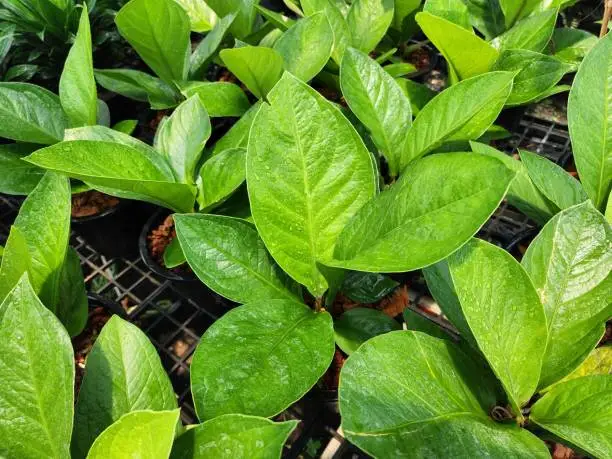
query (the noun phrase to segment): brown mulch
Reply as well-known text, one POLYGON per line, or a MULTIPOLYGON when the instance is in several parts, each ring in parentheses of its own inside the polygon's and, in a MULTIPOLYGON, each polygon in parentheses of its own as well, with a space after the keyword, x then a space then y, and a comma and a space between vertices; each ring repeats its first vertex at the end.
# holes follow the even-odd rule
POLYGON ((92 216, 100 214, 106 210, 117 206, 121 202, 118 198, 104 194, 98 191, 91 190, 85 192, 76 194, 72 196, 72 203, 71 216, 74 218, 79 218, 92 216))

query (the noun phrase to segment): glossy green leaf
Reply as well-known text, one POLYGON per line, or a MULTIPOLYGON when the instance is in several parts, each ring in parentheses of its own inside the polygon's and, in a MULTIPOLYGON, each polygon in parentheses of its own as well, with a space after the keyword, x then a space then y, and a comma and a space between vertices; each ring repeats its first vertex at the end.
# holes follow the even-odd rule
POLYGON ((132 134, 138 125, 138 120, 122 120, 113 125, 112 128, 114 130, 123 133, 127 135, 132 135, 132 134))
POLYGON ((445 19, 471 32, 472 32, 472 27, 468 7, 462 0, 426 0, 426 1, 423 7, 423 11, 445 19))
POLYGON ((212 325, 203 336, 194 355, 191 367, 191 384, 195 408, 200 420, 211 419, 224 414, 237 413, 271 417, 279 413, 303 396, 314 385, 327 369, 335 352, 332 318, 327 312, 316 313, 298 302, 285 300, 263 300, 233 309, 212 325))
POLYGON ((230 149, 239 148, 247 148, 248 144, 248 139, 252 123, 261 105, 261 101, 258 101, 245 112, 242 116, 230 129, 225 135, 218 140, 210 151, 210 156, 214 156, 230 149))
POLYGON ((582 363, 579 367, 561 381, 561 383, 571 380, 587 376, 602 375, 612 375, 612 345, 606 345, 594 349, 582 363))
POLYGON ((529 247, 523 259, 522 263, 533 281, 543 303, 548 321, 548 343, 540 383, 542 389, 564 377, 577 367, 593 349, 603 334, 604 324, 612 312, 609 302, 612 291, 612 253, 611 249, 612 231, 602 215, 588 201, 558 213, 543 229, 529 247))
POLYGON ((557 18, 557 10, 548 10, 528 17, 519 22, 513 27, 498 37, 492 42, 494 46, 501 50, 528 50, 536 52, 542 52, 546 47, 552 37, 557 18))
POLYGON ((24 274, 30 272, 32 263, 27 242, 21 230, 16 226, 11 226, 8 238, 4 247, 1 261, 0 272, 0 302, 6 297, 15 286, 24 274))
POLYGON ((351 45, 355 48, 365 53, 372 51, 384 37, 393 20, 394 14, 394 0, 354 0, 352 3, 347 15, 346 20, 351 38, 351 45))
POLYGON ((44 174, 44 170, 37 167, 22 160, 22 158, 36 150, 39 146, 28 144, 23 144, 16 143, 12 144, 4 144, 0 145, 0 192, 13 195, 27 195, 34 189, 44 174))
POLYGON ((163 263, 166 268, 171 269, 179 266, 186 263, 186 259, 179 242, 178 238, 174 238, 166 247, 163 253, 163 263))
POLYGON ((236 17, 230 29, 231 34, 238 39, 243 39, 250 35, 253 30, 257 13, 255 6, 259 1, 253 0, 205 0, 208 5, 216 12, 219 17, 224 17, 230 14, 236 14, 236 17))
POLYGON ((556 58, 562 61, 572 64, 579 64, 582 60, 598 42, 598 37, 587 31, 568 27, 569 28, 559 28, 555 29, 550 46, 556 58))
POLYGON ((401 324, 381 311, 375 309, 365 308, 355 308, 345 312, 334 322, 335 340, 339 348, 345 353, 349 355, 356 351, 364 342, 376 336, 393 331, 401 330, 401 324))
POLYGON ((4 23, 0 28, 0 63, 2 63, 10 50, 13 44, 15 36, 16 24, 10 24, 4 23))
POLYGON ((509 50, 502 53, 499 59, 494 66, 494 70, 512 72, 516 73, 513 89, 511 94, 507 101, 507 106, 514 106, 528 103, 538 99, 544 93, 552 89, 571 68, 568 64, 562 62, 553 57, 531 51, 523 50, 509 50))
POLYGON ((488 43, 469 31, 443 18, 424 12, 416 14, 416 19, 425 34, 440 51, 461 80, 489 72, 499 55, 498 51, 488 43))
POLYGON ((383 67, 386 73, 395 79, 413 73, 418 70, 413 64, 401 62, 402 63, 390 64, 383 67))
POLYGON ((235 19, 236 14, 228 14, 217 22, 211 32, 206 35, 198 45, 190 57, 190 63, 189 78, 195 80, 204 78, 207 68, 218 49, 224 40, 229 30, 235 19))
POLYGON ((395 80, 408 98, 410 102, 413 115, 416 115, 438 94, 425 85, 413 81, 405 78, 396 78, 395 80))
POLYGON ((132 147, 106 141, 84 141, 80 140, 60 143, 40 150, 27 157, 28 161, 39 166, 62 173, 85 182, 108 194, 155 203, 180 212, 192 212, 195 199, 195 190, 193 186, 175 182, 170 166, 160 154, 147 154, 143 151, 132 147))
POLYGON ((406 145, 405 163, 412 161, 436 149, 446 142, 473 140, 477 139, 491 126, 505 104, 512 90, 513 80, 513 74, 506 72, 492 72, 462 82, 447 89, 437 96, 423 108, 415 120, 408 134, 406 145))
POLYGON ((476 29, 481 32, 485 39, 490 40, 502 34, 505 30, 505 26, 503 13, 499 4, 499 0, 466 0, 466 2, 470 16, 471 22, 476 29))
POLYGON ((341 290, 343 294, 352 300, 361 303, 374 303, 382 299, 393 292, 399 285, 399 283, 388 277, 381 274, 373 273, 367 273, 355 271, 346 273, 341 290))
POLYGON ((577 170, 586 192, 599 210, 604 211, 605 202, 611 190, 612 176, 612 100, 609 96, 612 92, 612 79, 610 75, 612 71, 612 34, 607 34, 593 49, 584 60, 576 76, 570 95, 568 105, 568 118, 569 128, 577 170))
POLYGON ((64 131, 68 126, 68 121, 57 96, 44 88, 28 83, 0 83, 0 137, 18 141, 42 144, 52 144, 62 140, 64 131))
POLYGON ((484 241, 474 239, 448 258, 449 270, 460 305, 468 325, 480 349, 505 389, 515 414, 520 416, 520 408, 531 398, 537 388, 547 340, 546 317, 535 288, 526 272, 510 254, 502 249, 484 241))
POLYGON ((376 146, 384 155, 387 160, 391 176, 396 176, 406 166, 405 157, 405 147, 408 130, 412 123, 412 114, 410 102, 394 79, 386 72, 375 61, 365 54, 353 48, 349 48, 346 52, 341 66, 340 81, 343 95, 352 111, 368 129, 376 146))
POLYGON ((264 418, 234 414, 228 414, 207 421, 188 430, 177 439, 172 450, 170 459, 204 459, 208 458, 223 459, 249 458, 254 459, 278 459, 281 455, 285 443, 291 433, 296 429, 298 422, 294 420, 276 423, 264 418))
POLYGON ((186 98, 198 95, 210 117, 234 117, 241 116, 251 107, 248 99, 242 89, 236 84, 225 82, 189 82, 181 86, 181 91, 186 98))
POLYGON ((534 221, 543 226, 559 209, 544 196, 538 189, 531 179, 525 165, 520 161, 494 148, 484 144, 476 142, 471 142, 470 144, 474 152, 491 156, 501 160, 508 168, 516 173, 516 177, 512 182, 508 191, 506 198, 508 202, 534 221))
POLYGON ((451 342, 434 338, 420 332, 398 331, 373 338, 362 346, 345 363, 340 378, 339 401, 343 431, 348 440, 372 456, 381 458, 400 457, 426 458, 431 457, 465 457, 550 458, 545 444, 531 433, 514 425, 493 422, 489 416, 490 409, 502 401, 495 378, 479 363, 472 360, 451 342))
POLYGON ((172 411, 136 411, 126 414, 104 431, 95 441, 87 457, 89 459, 127 458, 134 459, 169 458, 180 413, 179 409, 172 411))
POLYGON ((205 0, 175 0, 183 7, 188 15, 190 22, 192 31, 197 32, 206 32, 211 30, 219 21, 215 12, 206 4, 205 0))
POLYGON ((91 32, 87 7, 86 4, 81 13, 77 35, 66 60, 59 84, 59 95, 63 109, 68 117, 72 127, 95 125, 97 121, 97 93, 93 67, 92 44, 91 32))
POLYGON ((0 411, 2 415, 0 426, 0 456, 10 458, 37 459, 42 457, 59 459, 70 457, 69 446, 73 419, 74 361, 71 341, 63 326, 41 303, 24 275, 1 305, 0 311, 0 374, 3 395, 0 399, 0 411))
POLYGON ((324 14, 332 28, 334 35, 334 45, 332 53, 332 57, 336 64, 340 65, 345 51, 351 44, 351 34, 349 27, 345 18, 335 2, 331 0, 302 0, 300 2, 306 16, 311 16, 320 13, 324 14))
POLYGON ((247 152, 245 148, 237 148, 226 150, 216 155, 206 161, 200 170, 198 185, 199 190, 198 201, 200 209, 208 209, 216 207, 226 199, 244 183, 246 176, 246 154, 247 152))
POLYGON ((193 96, 180 104, 172 114, 159 129, 156 146, 159 151, 165 154, 179 181, 190 184, 195 184, 196 169, 205 145, 211 134, 211 128, 209 116, 199 96, 193 96))
POLYGON ((342 231, 335 248, 333 265, 350 269, 372 272, 402 272, 415 270, 432 264, 446 257, 467 242, 488 219, 503 199, 514 174, 496 159, 471 153, 449 153, 430 156, 413 163, 393 186, 379 195, 364 206, 342 231))
POLYGON ((369 153, 355 130, 338 109, 312 89, 287 72, 269 96, 270 105, 264 104, 259 111, 251 129, 247 158, 247 181, 253 216, 259 232, 269 251, 280 266, 292 277, 307 287, 314 296, 322 296, 328 285, 317 264, 331 260, 336 239, 346 224, 361 207, 375 195, 377 186, 373 162, 369 153))
POLYGON ((177 404, 172 385, 163 367, 157 352, 144 333, 140 329, 117 316, 113 316, 102 330, 87 358, 85 371, 76 406, 75 421, 71 450, 73 458, 84 458, 94 442, 102 432, 127 413, 139 410, 148 410, 159 411, 176 409, 177 404))
POLYGON ((245 46, 240 48, 225 49, 220 52, 220 56, 223 62, 232 73, 258 98, 264 98, 280 78, 283 72, 283 58, 275 49, 258 46, 245 46))
POLYGON ((530 420, 558 437, 567 441, 585 451, 591 456, 601 458, 608 458, 612 449, 612 375, 600 375, 575 379, 559 385, 555 387, 534 405, 531 410, 530 420))
POLYGON ((536 8, 540 6, 541 0, 499 0, 499 3, 504 14, 505 20, 506 28, 510 28, 519 20, 530 15, 536 8))
POLYGON ((172 176, 172 170, 169 165, 159 158, 160 154, 151 146, 136 138, 122 132, 102 126, 87 126, 87 127, 68 129, 65 132, 64 141, 76 141, 80 140, 93 141, 101 141, 121 144, 135 149, 141 151, 143 155, 151 157, 154 162, 159 162, 159 166, 168 176, 172 176))
POLYGON ((284 61, 284 68, 298 78, 306 82, 310 80, 318 74, 329 60, 333 49, 334 35, 330 25, 324 14, 319 13, 304 19, 301 19, 281 36, 274 45, 274 49, 281 55, 284 61))
POLYGON ((523 150, 519 150, 520 157, 527 170, 532 181, 542 194, 557 207, 562 210, 583 202, 589 199, 579 182, 561 167, 544 157, 540 155, 523 150))
POLYGON ((190 23, 188 15, 182 7, 174 0, 130 0, 119 12, 115 18, 116 24, 121 34, 132 46, 143 60, 162 80, 171 85, 175 81, 181 81, 187 78, 191 47, 190 40, 190 23))

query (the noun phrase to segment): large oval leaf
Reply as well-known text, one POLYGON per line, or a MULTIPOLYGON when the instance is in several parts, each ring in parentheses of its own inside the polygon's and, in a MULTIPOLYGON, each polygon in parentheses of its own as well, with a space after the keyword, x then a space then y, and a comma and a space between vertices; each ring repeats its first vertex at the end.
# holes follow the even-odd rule
POLYGON ((76 405, 75 422, 71 448, 72 458, 84 458, 97 437, 112 424, 129 412, 140 410, 162 411, 176 409, 177 403, 173 388, 154 347, 141 330, 117 316, 113 316, 101 331, 87 359, 85 373, 76 405))
POLYGON ((186 97, 197 95, 206 109, 210 117, 237 117, 241 116, 248 111, 251 106, 247 97, 241 88, 236 84, 225 82, 201 82, 197 81, 180 85, 181 92, 186 97))
POLYGON ((316 264, 331 259, 334 245, 339 234, 348 221, 376 193, 376 176, 370 154, 349 121, 330 103, 312 89, 286 72, 282 79, 269 95, 270 104, 262 106, 252 126, 247 157, 247 182, 254 220, 263 240, 271 254, 282 268, 297 281, 307 286, 313 295, 321 296, 327 288, 327 282, 316 264))
POLYGON ((222 50, 219 54, 223 62, 232 73, 258 98, 265 98, 270 91, 279 80, 283 72, 284 64, 283 59, 280 53, 274 49, 261 46, 244 46, 242 47, 222 50))
POLYGON ((368 453, 379 458, 402 457, 420 458, 443 457, 527 457, 550 458, 546 445, 532 434, 515 425, 494 423, 488 415, 491 409, 504 398, 499 395, 496 381, 489 371, 471 359, 447 340, 440 340, 419 332, 399 331, 379 336, 367 342, 346 361, 341 373, 339 399, 343 431, 349 440, 368 453))
POLYGON ((558 13, 556 9, 551 9, 528 17, 520 22, 503 34, 499 36, 493 41, 493 45, 502 50, 528 50, 538 52, 542 52, 546 47, 552 36, 556 22, 558 13))
POLYGON ((216 215, 174 215, 178 239, 184 254, 192 269, 203 282, 214 291, 234 301, 241 303, 271 299, 285 299, 299 301, 299 288, 272 260, 256 230, 251 224, 241 219, 216 215))
POLYGON ((285 443, 288 437, 297 427, 298 421, 294 420, 276 423, 264 418, 234 414, 229 414, 212 419, 190 429, 183 434, 176 440, 172 450, 171 459, 204 459, 208 458, 223 459, 251 458, 266 459, 278 459, 281 455, 285 443))
POLYGON ((604 323, 611 315, 610 298, 612 294, 612 231, 605 219, 588 201, 557 214, 543 229, 529 247, 523 259, 522 264, 530 276, 541 298, 548 321, 548 342, 539 387, 545 387, 557 381, 575 369, 596 345, 603 333, 604 323))
POLYGON ((502 200, 514 175, 498 160, 478 154, 450 153, 431 156, 415 162, 407 169, 398 182, 364 206, 346 226, 339 237, 334 253, 333 266, 370 272, 401 272, 415 270, 432 264, 444 258, 467 242, 489 218, 502 200))
POLYGON ((43 457, 60 458, 70 457, 69 446, 73 420, 74 361, 71 341, 63 326, 41 303, 24 275, 0 306, 0 377, 3 395, 0 399, 0 411, 2 418, 0 425, 0 456, 5 457, 36 459, 43 457))
POLYGON ((357 0, 353 1, 346 17, 347 24, 350 32, 352 46, 367 54, 374 49, 383 38, 392 22, 394 15, 394 0, 357 0))
POLYGON ((448 258, 449 271, 463 314, 479 348, 506 390, 515 415, 520 416, 520 409, 536 391, 542 366, 547 335, 545 313, 536 291, 528 275, 516 260, 504 250, 484 241, 474 239, 448 258))
POLYGON ((568 105, 568 121, 575 161, 581 181, 587 193, 598 209, 603 212, 605 208, 606 200, 611 191, 612 177, 612 111, 612 77, 612 34, 608 34, 597 44, 584 60, 577 74, 571 90, 568 105))
POLYGON ((232 310, 211 326, 204 335, 194 355, 191 371, 191 384, 196 411, 200 420, 211 419, 224 414, 238 413, 268 417, 274 416, 302 397, 326 371, 332 359, 335 350, 332 320, 327 312, 315 313, 304 305, 294 301, 280 300, 269 300, 242 306, 232 310))

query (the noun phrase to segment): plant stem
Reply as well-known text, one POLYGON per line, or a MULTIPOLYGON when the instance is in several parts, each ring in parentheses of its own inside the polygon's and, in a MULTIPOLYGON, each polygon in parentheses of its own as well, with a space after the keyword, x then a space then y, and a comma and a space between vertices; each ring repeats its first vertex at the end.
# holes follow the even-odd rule
POLYGON ((602 25, 600 33, 600 38, 603 38, 608 32, 608 25, 612 16, 612 0, 606 0, 603 19, 602 21, 602 25))
POLYGON ((323 297, 317 297, 315 301, 315 312, 319 313, 322 309, 323 297))

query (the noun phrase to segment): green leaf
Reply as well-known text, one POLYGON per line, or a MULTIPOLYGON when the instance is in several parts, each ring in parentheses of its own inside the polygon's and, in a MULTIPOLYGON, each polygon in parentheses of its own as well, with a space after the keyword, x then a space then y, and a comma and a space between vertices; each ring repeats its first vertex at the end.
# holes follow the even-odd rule
POLYGON ((216 13, 206 4, 204 0, 175 0, 184 8, 190 19, 191 30, 195 32, 205 32, 209 31, 220 22, 217 17, 216 13))
POLYGON ((71 336, 77 336, 83 331, 87 323, 89 310, 88 305, 87 292, 85 284, 79 256, 74 248, 68 247, 66 256, 60 276, 59 287, 59 298, 55 313, 71 336))
POLYGON ((548 10, 528 17, 519 22, 513 27, 503 34, 494 39, 492 43, 495 47, 501 50, 528 50, 536 52, 542 52, 550 41, 554 30, 558 14, 557 10, 548 10))
POLYGON ((419 313, 409 308, 404 309, 403 315, 404 321, 408 330, 416 331, 424 333, 432 337, 442 339, 449 340, 453 337, 448 333, 439 325, 432 318, 430 319, 426 317, 427 314, 423 312, 419 313))
POLYGON ((232 309, 210 327, 203 336, 194 355, 191 367, 191 384, 195 408, 200 420, 211 419, 224 414, 236 413, 271 417, 279 413, 296 401, 312 388, 327 369, 335 352, 332 318, 327 312, 315 313, 299 302, 284 300, 264 300, 232 309))
POLYGON ((395 79, 413 73, 417 70, 413 64, 401 62, 401 63, 392 64, 386 65, 383 67, 386 73, 395 79))
POLYGON ((102 126, 87 126, 87 127, 68 129, 65 131, 64 141, 76 141, 80 140, 93 141, 101 141, 121 144, 133 148, 142 152, 142 154, 150 158, 169 177, 174 175, 170 166, 153 147, 136 138, 122 132, 102 126))
POLYGON ((423 11, 431 14, 435 16, 443 18, 471 32, 473 31, 467 4, 460 0, 427 0, 424 5, 423 11))
POLYGON ((323 68, 330 59, 334 41, 334 35, 330 25, 324 14, 319 13, 304 19, 301 19, 281 36, 274 45, 274 49, 281 55, 284 61, 284 68, 298 78, 306 82, 315 77, 323 68))
POLYGON ((138 124, 138 120, 122 120, 113 125, 112 128, 114 130, 123 133, 127 135, 131 135, 134 131, 136 128, 138 124))
POLYGON ((363 343, 376 336, 393 331, 401 330, 401 324, 381 311, 368 308, 354 308, 344 313, 334 322, 335 340, 338 346, 345 354, 350 355, 358 349, 363 343))
POLYGON ((162 80, 171 85, 175 81, 184 81, 187 77, 191 47, 190 40, 190 23, 188 15, 182 7, 174 0, 130 0, 119 12, 115 18, 116 24, 120 33, 130 44, 144 61, 162 80))
POLYGON ((598 37, 584 30, 572 28, 556 28, 552 36, 551 47, 555 58, 571 64, 579 64, 582 60, 598 42, 598 37))
POLYGON ((253 225, 240 219, 216 215, 194 214, 196 215, 174 215, 178 239, 189 264, 200 280, 217 293, 234 301, 241 303, 271 299, 300 300, 299 286, 288 277, 272 260, 253 225))
POLYGON ((416 14, 416 19, 425 34, 440 51, 461 80, 489 72, 499 55, 498 51, 488 43, 469 31, 443 18, 424 12, 416 14))
POLYGON ((175 107, 179 102, 177 93, 174 88, 163 81, 148 74, 140 71, 128 69, 108 69, 106 70, 95 70, 94 74, 98 84, 108 90, 116 93, 128 98, 140 101, 149 102, 153 109, 165 109, 175 107))
POLYGON ((506 27, 508 29, 512 27, 521 18, 529 16, 536 8, 540 6, 541 0, 499 0, 499 3, 504 14, 506 27))
POLYGON ((180 413, 179 409, 172 411, 134 411, 123 416, 103 432, 95 441, 87 457, 89 459, 106 459, 114 457, 128 457, 133 459, 162 458, 168 458, 170 454, 180 413))
POLYGON ((231 34, 235 37, 242 40, 246 38, 253 30, 257 13, 255 6, 259 1, 253 0, 206 0, 206 3, 216 12, 219 17, 224 17, 230 14, 236 14, 236 17, 230 29, 231 34))
POLYGON ((394 15, 391 27, 399 32, 404 32, 404 24, 408 18, 418 10, 421 4, 421 0, 394 0, 394 15))
POLYGON ((70 457, 69 446, 73 419, 74 361, 71 341, 63 326, 41 303, 24 275, 0 307, 0 374, 3 395, 0 399, 0 409, 3 421, 0 425, 0 456, 24 459, 53 458, 59 459, 70 457))
POLYGON ((211 134, 211 128, 209 116, 199 96, 192 96, 178 106, 172 114, 159 129, 156 146, 158 150, 165 155, 173 169, 178 180, 184 183, 191 184, 195 183, 196 168, 207 141, 211 134))
POLYGON ((248 458, 275 459, 280 457, 285 443, 290 435, 297 427, 298 421, 293 420, 277 423, 264 418, 234 414, 228 414, 207 421, 188 430, 176 440, 172 450, 171 459, 201 459, 210 458, 223 459, 248 458))
POLYGON ((532 434, 516 425, 496 423, 489 418, 489 412, 500 400, 496 379, 479 363, 472 360, 452 343, 417 332, 397 331, 373 338, 362 346, 345 363, 340 377, 339 403, 344 434, 348 440, 372 456, 381 458, 394 457, 511 457, 550 458, 548 450, 544 443, 532 434))
POLYGON ((404 78, 396 78, 395 80, 409 100, 411 105, 412 112, 415 116, 438 94, 432 90, 424 84, 417 83, 411 80, 404 78))
POLYGON ((317 266, 331 259, 336 239, 348 221, 376 193, 377 183, 372 159, 358 134, 338 109, 308 86, 286 72, 269 96, 270 105, 264 104, 259 111, 251 129, 247 158, 247 181, 253 216, 262 239, 278 264, 293 278, 307 287, 314 296, 320 297, 328 288, 327 282, 317 266))
POLYGON ((415 270, 432 264, 446 257, 467 242, 490 217, 503 198, 514 174, 496 159, 471 153, 448 153, 430 156, 413 163, 393 186, 366 204, 346 226, 338 239, 334 253, 334 266, 369 272, 402 272, 415 270))
POLYGON ((390 174, 395 177, 407 164, 403 160, 408 130, 412 123, 412 114, 410 102, 394 79, 378 64, 367 55, 353 48, 348 48, 341 65, 340 80, 343 95, 352 111, 368 129, 376 146, 384 155, 389 165, 390 174))
POLYGON ((85 371, 76 406, 75 420, 71 451, 74 458, 84 458, 92 445, 101 433, 124 415, 137 410, 151 410, 155 411, 172 410, 178 406, 172 386, 155 348, 140 329, 115 315, 106 323, 87 358, 85 371))
POLYGON ((2 63, 10 50, 13 44, 15 36, 16 25, 12 24, 5 24, 0 28, 0 64, 2 63))
POLYGON ((331 26, 334 36, 334 44, 331 56, 335 63, 340 65, 345 51, 351 44, 351 33, 346 20, 336 3, 331 0, 301 0, 301 5, 306 16, 311 16, 322 12, 331 26))
POLYGON ((612 277, 610 271, 612 264, 612 253, 611 248, 612 231, 602 215, 588 201, 558 213, 543 229, 529 247, 523 259, 522 264, 531 277, 543 303, 548 321, 548 343, 539 387, 544 388, 565 376, 577 367, 593 349, 603 334, 604 324, 612 312, 609 299, 612 294, 612 277))
POLYGON ((383 39, 393 20, 394 14, 394 0, 355 0, 352 3, 347 15, 346 20, 351 38, 351 42, 352 46, 366 54, 375 49, 379 42, 383 39))
MULTIPOLYGON (((597 348, 593 350, 577 369, 563 379, 561 383, 583 377, 587 376, 602 375, 612 375, 612 345, 605 345, 597 348)), ((554 385, 550 387, 556 387, 554 385)))
POLYGON ((612 80, 610 76, 612 69, 612 34, 608 34, 597 44, 584 60, 576 76, 570 95, 568 105, 568 120, 575 161, 582 185, 589 196, 599 210, 603 212, 606 200, 611 191, 612 177, 612 100, 609 96, 612 92, 612 80))
POLYGON ((255 7, 262 16, 279 30, 283 32, 287 30, 294 25, 297 21, 289 17, 284 14, 278 12, 264 7, 260 5, 255 5, 255 7))
POLYGON ((530 51, 524 50, 511 50, 502 52, 501 56, 494 66, 494 70, 510 72, 515 73, 514 86, 511 94, 507 101, 507 106, 514 106, 528 103, 538 99, 545 93, 553 88, 567 72, 571 70, 571 66, 560 61, 553 57, 530 51))
POLYGON ((70 121, 71 127, 76 127, 97 124, 97 95, 96 84, 94 76, 91 32, 87 7, 85 4, 81 13, 77 35, 66 59, 59 83, 59 94, 62 106, 70 121))
POLYGON ((527 170, 532 181, 544 196, 553 203, 561 210, 568 208, 588 200, 588 197, 579 182, 561 167, 544 157, 540 155, 523 150, 519 150, 520 157, 527 170))
POLYGON ((148 201, 181 212, 192 212, 195 200, 195 188, 189 185, 176 182, 169 166, 162 155, 148 155, 143 151, 130 146, 104 141, 84 141, 80 140, 60 143, 40 150, 27 157, 28 161, 41 167, 62 173, 85 182, 105 193, 127 198, 148 201))
POLYGON ((609 457, 612 446, 612 375, 600 375, 575 379, 556 386, 533 406, 531 410, 530 420, 558 437, 567 441, 594 457, 604 458, 609 457))
POLYGON ((13 195, 27 195, 34 189, 44 174, 44 170, 37 167, 22 160, 26 156, 36 150, 39 147, 35 145, 14 143, 15 144, 4 144, 0 145, 0 192, 13 195))
POLYGON ((479 138, 494 122, 507 100, 512 90, 513 74, 506 72, 494 72, 469 79, 451 87, 439 94, 423 108, 415 120, 408 134, 404 164, 415 160, 439 147, 446 142, 472 140, 479 138))
POLYGON ((212 30, 200 42, 190 57, 190 66, 189 75, 190 79, 195 80, 202 79, 209 65, 218 49, 224 40, 229 30, 235 19, 236 14, 228 14, 217 22, 212 30))
POLYGON ((214 156, 230 149, 239 148, 247 148, 249 135, 252 123, 262 103, 258 101, 246 111, 242 117, 237 121, 223 137, 217 141, 210 152, 210 156, 214 156))
POLYGON ((480 349, 507 393, 515 415, 521 416, 520 408, 530 399, 537 389, 547 340, 546 319, 540 299, 527 273, 513 257, 502 249, 484 241, 474 239, 448 258, 449 270, 462 311, 480 349))
POLYGON ((494 157, 502 161, 508 168, 516 173, 516 177, 511 183, 508 193, 506 197, 508 203, 515 207, 538 224, 542 226, 555 214, 560 210, 547 199, 538 189, 532 181, 527 170, 524 163, 494 148, 484 144, 476 142, 470 142, 473 151, 477 153, 494 157))
POLYGON ((223 62, 232 73, 258 98, 265 98, 280 78, 283 72, 283 58, 275 49, 258 46, 245 46, 240 48, 225 49, 220 52, 220 56, 223 62))
MULTIPOLYGON (((101 99, 96 99, 96 119, 97 124, 106 127, 110 127, 111 118, 109 106, 101 99)), ((93 80, 95 86, 95 79, 92 78, 92 82, 93 80)))
POLYGON ((0 270, 0 302, 6 297, 15 286, 24 274, 30 272, 32 263, 27 242, 21 230, 16 226, 11 226, 8 238, 3 253, 0 270))
POLYGON ((224 151, 207 160, 200 169, 198 185, 199 192, 198 199, 200 209, 210 209, 215 207, 221 203, 226 199, 244 183, 246 176, 246 156, 247 150, 244 148, 237 148, 224 151))
POLYGON ((177 238, 173 238, 164 251, 163 256, 163 260, 165 268, 171 269, 179 266, 186 263, 186 259, 179 242, 177 238))
POLYGON ((210 117, 237 117, 241 116, 248 111, 251 106, 243 90, 236 84, 225 82, 189 82, 181 86, 181 91, 184 96, 188 98, 197 95, 204 106, 210 117))
POLYGON ((393 292, 399 285, 399 283, 388 277, 381 274, 358 272, 347 272, 341 288, 342 293, 350 299, 359 303, 374 303, 382 299, 393 292))
POLYGON ((49 91, 33 84, 23 83, 0 83, 0 137, 18 141, 42 144, 52 144, 62 140, 64 131, 67 127, 68 121, 57 96, 49 91))
POLYGON ((505 30, 504 18, 503 13, 499 4, 499 0, 466 0, 466 2, 470 16, 471 22, 476 29, 481 32, 485 39, 490 40, 502 34, 505 30))

